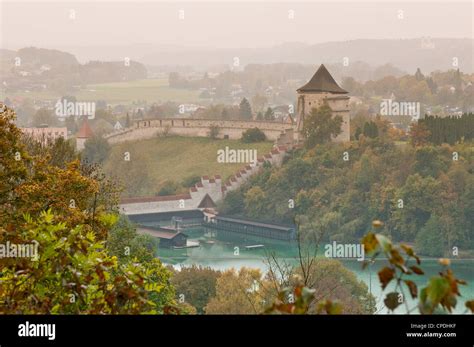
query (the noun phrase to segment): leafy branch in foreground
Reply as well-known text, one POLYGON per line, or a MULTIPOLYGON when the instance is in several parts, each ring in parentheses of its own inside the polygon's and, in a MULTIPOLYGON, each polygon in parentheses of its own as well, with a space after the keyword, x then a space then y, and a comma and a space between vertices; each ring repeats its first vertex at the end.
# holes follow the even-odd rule
MULTIPOLYGON (((315 298, 315 289, 307 288, 301 281, 293 287, 287 287, 278 292, 276 299, 270 307, 265 310, 264 314, 307 314, 315 298), (292 298, 289 301, 288 298, 292 298)), ((342 314, 342 306, 339 302, 326 299, 316 302, 316 313, 320 314, 324 313, 329 314, 342 314)))
MULTIPOLYGON (((458 285, 466 285, 466 281, 456 278, 453 272, 450 268, 450 260, 442 258, 438 261, 443 267, 439 274, 430 278, 426 287, 419 290, 415 282, 411 279, 413 275, 418 276, 424 275, 424 272, 420 266, 422 262, 410 246, 403 244, 396 246, 388 238, 383 235, 370 232, 362 239, 366 256, 370 256, 370 260, 364 262, 364 267, 380 255, 384 255, 388 261, 388 265, 382 268, 378 273, 379 279, 383 291, 393 281, 395 284, 395 289, 387 294, 384 300, 385 305, 392 313, 401 303, 405 305, 407 314, 413 311, 417 307, 409 308, 405 294, 406 289, 413 299, 420 298, 417 306, 421 314, 428 314, 452 312, 457 304, 457 297, 461 296, 458 285)), ((466 307, 474 313, 474 300, 470 300, 465 303, 466 307)), ((382 227, 383 223, 379 221, 374 221, 372 225, 376 228, 382 227)))
MULTIPOLYGON (((137 259, 121 264, 116 257, 109 255, 103 241, 99 239, 89 226, 81 223, 70 229, 49 210, 41 213, 37 219, 28 215, 24 216, 26 222, 20 239, 35 241, 38 246, 38 259, 19 258, 16 262, 2 268, 0 275, 0 314, 153 314, 165 312, 168 306, 174 306, 174 290, 169 283, 170 273, 158 259, 141 263, 137 259)), ((109 214, 99 217, 109 229, 117 217, 109 214)), ((0 225, 0 232, 6 232, 0 225)))
MULTIPOLYGON (((28 153, 28 147, 22 141, 21 130, 14 124, 15 112, 0 103, 0 242, 2 246, 0 258, 0 314, 118 314, 167 313, 176 305, 174 289, 170 282, 171 274, 158 259, 152 259, 145 250, 126 258, 116 257, 116 248, 108 248, 117 220, 117 188, 95 167, 83 167, 69 149, 59 151, 42 148, 28 153), (66 152, 71 155, 59 155, 66 152)), ((140 239, 128 230, 118 235, 129 235, 128 240, 140 239)), ((122 246, 129 246, 133 252, 137 247, 123 241, 122 246)), ((118 225, 119 230, 128 226, 118 225)))
MULTIPOLYGON (((458 297, 460 297, 459 285, 467 285, 464 280, 456 278, 450 266, 450 259, 440 258, 439 263, 443 267, 439 274, 430 278, 426 286, 419 290, 412 276, 421 276, 425 274, 421 266, 421 260, 410 246, 403 244, 396 246, 384 235, 368 232, 362 240, 365 252, 369 259, 364 262, 363 267, 373 262, 380 255, 384 255, 389 263, 381 269, 378 274, 382 290, 386 289, 390 283, 395 282, 395 288, 385 296, 384 304, 392 312, 401 305, 405 305, 407 315, 418 307, 420 314, 452 313, 457 304, 458 297), (417 305, 410 308, 406 299, 405 290, 409 293, 413 299, 419 299, 417 305)), ((265 314, 307 314, 312 304, 315 300, 315 290, 307 287, 301 279, 295 285, 286 287, 278 292, 276 298, 271 306, 264 311, 265 314)), ((316 313, 339 314, 344 310, 341 304, 328 298, 323 298, 315 303, 316 313)), ((465 301, 466 311, 470 310, 474 314, 474 300, 465 301)), ((383 223, 375 220, 372 225, 376 228, 382 227, 383 223)))

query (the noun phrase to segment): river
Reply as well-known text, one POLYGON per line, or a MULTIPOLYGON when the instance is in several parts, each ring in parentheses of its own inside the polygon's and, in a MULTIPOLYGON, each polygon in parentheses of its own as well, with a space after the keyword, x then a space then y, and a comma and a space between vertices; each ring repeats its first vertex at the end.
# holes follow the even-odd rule
MULTIPOLYGON (((267 271, 266 260, 270 252, 275 253, 278 259, 297 263, 297 249, 296 244, 287 242, 251 237, 204 228, 193 228, 185 231, 191 241, 200 241, 200 248, 170 249, 158 248, 157 255, 165 264, 170 264, 177 268, 194 264, 210 267, 214 269, 221 270, 232 268, 238 269, 242 267, 258 268, 263 272, 267 271), (252 249, 244 248, 251 245, 264 245, 264 248, 252 249)), ((377 313, 388 313, 383 304, 384 294, 393 290, 393 286, 388 286, 383 293, 376 272, 387 263, 385 259, 379 259, 365 269, 362 269, 362 263, 354 259, 341 260, 346 267, 355 273, 358 278, 366 284, 376 299, 377 307, 377 313)), ((456 314, 466 312, 464 301, 474 298, 474 260, 451 259, 451 267, 458 278, 466 280, 469 284, 460 286, 461 297, 455 309, 456 314)), ((425 272, 423 276, 410 275, 419 288, 425 286, 429 277, 436 274, 441 270, 441 266, 436 259, 422 259, 421 265, 425 272)), ((406 313, 405 305, 401 305, 394 313, 406 313)), ((408 304, 410 308, 414 306, 413 301, 408 297, 408 304)), ((317 253, 324 257, 324 251, 317 253)))

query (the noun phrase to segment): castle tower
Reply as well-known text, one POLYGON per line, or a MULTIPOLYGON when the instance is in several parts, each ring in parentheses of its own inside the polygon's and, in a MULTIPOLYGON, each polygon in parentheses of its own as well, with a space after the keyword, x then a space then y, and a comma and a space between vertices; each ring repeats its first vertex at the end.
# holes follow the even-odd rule
POLYGON ((297 122, 296 120, 297 140, 302 140, 300 133, 303 127, 304 119, 307 114, 310 113, 312 108, 318 108, 326 102, 333 112, 333 116, 339 115, 344 120, 341 127, 342 131, 333 141, 340 142, 350 141, 350 127, 349 104, 349 97, 346 95, 348 92, 340 87, 336 82, 323 64, 322 64, 308 83, 297 90, 298 97, 297 102, 297 122))
POLYGON ((84 149, 86 140, 87 140, 93 136, 93 134, 92 130, 89 125, 88 121, 88 117, 86 116, 83 121, 82 125, 80 129, 76 135, 76 151, 80 151, 84 149))

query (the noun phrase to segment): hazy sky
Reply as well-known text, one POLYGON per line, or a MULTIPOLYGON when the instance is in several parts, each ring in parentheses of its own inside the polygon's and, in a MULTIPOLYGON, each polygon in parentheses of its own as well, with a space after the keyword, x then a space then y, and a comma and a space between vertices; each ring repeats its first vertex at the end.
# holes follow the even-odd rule
POLYGON ((149 1, 135 2, 120 1, 94 2, 41 2, 5 1, 1 0, 1 44, 3 48, 15 49, 26 46, 65 49, 78 46, 89 46, 148 44, 182 46, 201 46, 213 48, 270 46, 286 42, 319 43, 329 41, 339 41, 363 38, 415 38, 427 36, 432 37, 472 37, 473 23, 473 9, 472 2, 455 3, 450 1, 438 2, 386 2, 382 3, 368 2, 271 2, 267 1, 225 2, 196 1, 186 2, 153 2, 149 1), (73 10, 76 18, 70 18, 73 10))

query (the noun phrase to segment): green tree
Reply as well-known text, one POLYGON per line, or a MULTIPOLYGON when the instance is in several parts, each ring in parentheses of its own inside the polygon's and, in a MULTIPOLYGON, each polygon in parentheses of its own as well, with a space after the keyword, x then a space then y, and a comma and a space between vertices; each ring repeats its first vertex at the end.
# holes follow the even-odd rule
POLYGON ((272 108, 268 107, 264 115, 264 119, 268 121, 273 121, 274 119, 274 112, 272 108))
POLYGON ((355 132, 354 137, 357 141, 362 133, 361 128, 359 127, 357 127, 355 132))
MULTIPOLYGON (((463 221, 462 225, 465 230, 470 230, 470 231, 474 230, 474 179, 471 179, 469 184, 465 191, 460 198, 461 206, 465 207, 461 210, 461 214, 463 221)), ((474 236, 471 231, 467 236, 467 243, 471 248, 474 247, 474 236)))
POLYGON ((260 270, 247 268, 243 267, 238 271, 231 269, 223 272, 217 280, 216 287, 216 294, 205 307, 206 314, 257 314, 263 311, 264 305, 264 292, 259 284, 262 280, 262 275, 260 270))
POLYGON ((247 120, 251 120, 252 118, 252 110, 249 101, 245 98, 243 98, 240 103, 239 108, 239 114, 241 118, 247 120))
POLYGON ((232 191, 229 191, 226 195, 224 200, 221 204, 221 207, 222 213, 227 214, 238 214, 236 215, 243 213, 244 211, 245 206, 243 201, 244 197, 243 193, 245 193, 241 190, 236 190, 232 191))
POLYGON ((429 256, 440 257, 444 255, 447 249, 447 243, 445 230, 443 230, 443 224, 440 218, 434 214, 433 214, 417 235, 416 234, 415 245, 417 252, 423 255, 429 256))
POLYGON ((69 163, 78 159, 79 157, 78 153, 76 152, 74 143, 70 140, 65 140, 62 136, 53 141, 49 141, 45 143, 42 143, 31 137, 23 135, 22 140, 26 147, 27 152, 32 155, 47 158, 49 164, 61 168, 66 168, 69 163))
POLYGON ((109 156, 111 151, 111 147, 106 139, 100 136, 95 135, 86 141, 84 145, 84 149, 82 153, 82 158, 83 162, 94 164, 95 163, 99 164, 103 164, 107 160, 109 156))
POLYGON ((378 135, 378 129, 376 123, 372 121, 371 121, 364 123, 363 132, 364 136, 371 138, 376 138, 378 135))
POLYGON ((125 127, 128 128, 131 126, 131 122, 129 113, 127 111, 126 116, 125 127))
POLYGON ((47 109, 43 108, 42 108, 37 111, 33 117, 32 124, 34 127, 38 127, 44 125, 52 126, 56 125, 57 121, 57 119, 53 113, 53 112, 47 109))
POLYGON ((229 119, 229 114, 228 110, 224 107, 221 112, 221 119, 225 120, 229 119))
POLYGON ((441 190, 440 182, 430 176, 426 177, 421 177, 418 173, 408 177, 404 186, 399 192, 399 197, 404 203, 403 208, 399 208, 395 211, 394 216, 396 225, 394 229, 398 232, 399 237, 405 241, 413 241, 416 235, 430 218, 432 213, 440 210, 443 205, 441 190))
POLYGON ((442 157, 436 148, 432 146, 418 147, 415 152, 415 158, 414 171, 424 177, 429 176, 434 177, 434 178, 438 177, 439 173, 447 169, 447 164, 444 162, 442 157))
POLYGON ((156 240, 151 235, 142 235, 138 234, 134 225, 129 220, 127 216, 121 215, 118 220, 118 221, 109 231, 107 239, 107 249, 109 254, 118 258, 120 262, 127 262, 135 259, 141 262, 150 262, 155 256, 155 250, 157 246, 156 240))
POLYGON ((331 108, 326 104, 318 108, 313 108, 309 114, 305 118, 302 133, 305 139, 305 144, 307 148, 312 148, 316 145, 331 141, 331 138, 337 136, 342 132, 341 127, 343 122, 342 117, 338 116, 333 117, 331 108))
POLYGON ((172 279, 172 283, 175 288, 178 300, 180 300, 180 296, 189 304, 196 308, 197 313, 201 314, 205 313, 205 308, 209 301, 216 296, 216 289, 217 281, 222 272, 205 267, 194 265, 188 267, 184 267, 174 273, 172 279))
POLYGON ((318 307, 318 299, 326 299, 330 298, 333 301, 337 301, 342 307, 341 313, 350 314, 371 314, 375 312, 375 298, 369 293, 367 285, 362 281, 358 280, 355 274, 344 266, 340 261, 329 259, 318 259, 312 268, 308 280, 308 288, 313 289, 316 300, 311 303, 307 312, 313 314, 317 313, 318 307))
POLYGON ((25 180, 28 176, 27 166, 31 164, 31 158, 27 152, 24 145, 21 140, 22 136, 21 130, 16 126, 14 122, 16 118, 15 112, 11 109, 0 103, 0 167, 2 168, 0 171, 0 217, 8 211, 8 207, 14 200, 14 194, 15 188, 25 180))
POLYGON ((265 199, 266 201, 266 194, 260 187, 256 186, 248 190, 245 194, 245 210, 248 215, 252 217, 259 217, 266 208, 265 199))
POLYGON ((418 123, 411 126, 410 133, 410 141, 412 145, 412 146, 416 147, 417 146, 422 146, 427 144, 431 133, 427 126, 425 124, 418 122, 418 123))

